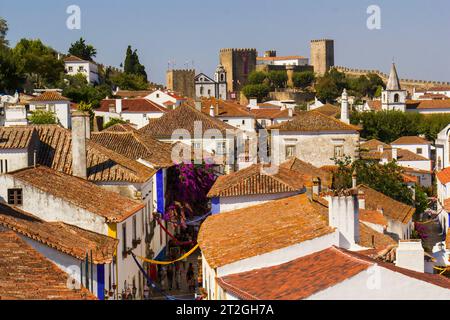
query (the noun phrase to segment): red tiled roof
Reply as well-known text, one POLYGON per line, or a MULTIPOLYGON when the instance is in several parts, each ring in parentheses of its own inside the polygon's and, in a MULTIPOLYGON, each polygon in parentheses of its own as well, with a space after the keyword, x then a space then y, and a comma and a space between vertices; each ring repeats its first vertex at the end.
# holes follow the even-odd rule
POLYGON ((442 184, 445 184, 450 183, 450 167, 448 167, 437 173, 437 177, 442 184))
POLYGON ((298 172, 282 167, 277 167, 275 175, 265 171, 262 164, 255 164, 249 167, 228 175, 220 176, 214 184, 208 194, 208 197, 226 197, 250 195, 263 194, 269 194, 291 192, 298 192, 304 188, 304 182, 303 177, 298 172))
POLYGON ((444 100, 419 100, 421 101, 415 100, 410 100, 406 101, 407 110, 408 109, 417 109, 421 110, 426 109, 450 109, 450 99, 446 99, 444 100))
POLYGON ((225 134, 227 129, 235 131, 237 129, 229 125, 214 117, 205 114, 188 105, 183 105, 168 112, 158 119, 151 120, 149 124, 139 130, 140 133, 146 134, 158 139, 163 139, 167 138, 170 139, 175 130, 186 129, 191 135, 192 138, 195 134, 194 130, 196 122, 201 122, 203 133, 210 129, 216 129, 225 134))
POLYGON ((76 291, 72 290, 67 287, 68 275, 39 253, 13 232, 0 232, 0 300, 95 300, 96 298, 89 291, 84 288, 76 291))
POLYGON ((109 191, 86 180, 62 173, 43 166, 39 166, 35 168, 28 168, 8 173, 7 175, 33 186, 38 189, 54 196, 65 200, 77 206, 100 216, 105 217, 107 222, 121 222, 144 207, 144 205, 121 195, 115 192, 109 191))
POLYGON ((29 147, 32 141, 33 137, 37 138, 37 134, 34 128, 27 126, 22 127, 0 127, 0 149, 24 149, 29 147))
POLYGON ((71 55, 67 57, 62 61, 67 62, 87 62, 87 61, 80 58, 76 56, 72 55, 71 55))
POLYGON ((359 217, 360 221, 366 222, 378 225, 386 226, 388 225, 388 221, 387 220, 381 212, 377 210, 370 210, 360 209, 359 212, 359 217))
POLYGON ((289 121, 274 125, 268 129, 276 129, 282 131, 312 132, 317 131, 348 131, 357 133, 361 129, 355 126, 350 125, 316 111, 300 111, 296 117, 289 121))
POLYGON ((148 90, 137 90, 139 91, 131 90, 119 90, 115 95, 116 97, 123 98, 143 98, 147 96, 153 92, 154 91, 148 90))
POLYGON ((211 268, 220 267, 244 259, 264 254, 332 233, 335 229, 330 227, 324 218, 321 206, 309 200, 305 193, 297 196, 272 201, 259 205, 211 216, 202 224, 198 237, 198 242, 204 256, 211 268))
POLYGON ((397 267, 392 264, 375 260, 362 254, 334 247, 324 250, 277 266, 254 270, 247 272, 225 276, 217 279, 219 285, 234 296, 246 300, 298 300, 305 299, 319 292, 337 285, 376 265, 389 270, 417 280, 429 283, 450 290, 450 279, 440 275, 422 273, 397 267))
MULTIPOLYGON (((397 148, 397 161, 430 161, 430 160, 422 156, 410 151, 406 149, 397 148)), ((382 160, 383 159, 388 159, 386 160, 391 161, 393 160, 392 155, 392 148, 388 149, 385 149, 381 155, 382 160)), ((431 163, 430 165, 430 170, 431 168, 431 163)))
MULTIPOLYGON (((289 117, 289 110, 285 109, 284 110, 276 109, 265 108, 263 109, 251 109, 250 112, 255 118, 260 119, 271 119, 269 120, 278 119, 288 119, 289 117)), ((295 112, 292 116, 296 116, 295 112)))
POLYGON ((387 148, 391 147, 387 144, 380 141, 376 139, 373 139, 360 144, 360 148, 369 151, 378 151, 379 146, 383 146, 383 148, 387 148))
POLYGON ((55 91, 45 91, 40 95, 29 100, 29 102, 41 102, 60 101, 69 101, 71 100, 67 98, 62 96, 61 94, 55 91))
POLYGON ((429 141, 423 138, 416 136, 403 136, 391 143, 391 145, 425 145, 423 144, 430 145, 431 143, 429 141))
POLYGON ((4 227, 66 254, 70 255, 80 260, 84 260, 87 254, 92 253, 92 257, 95 264, 112 263, 118 240, 73 226, 60 222, 46 222, 20 209, 9 206, 5 204, 0 204, 0 226, 4 227))
POLYGON ((410 222, 414 213, 415 213, 415 208, 395 200, 369 187, 364 185, 360 185, 357 189, 364 191, 365 197, 365 209, 375 211, 373 210, 383 209, 383 214, 388 218, 399 221, 405 224, 410 222))
MULTIPOLYGON (((168 112, 164 108, 153 102, 149 100, 141 98, 135 98, 131 99, 122 99, 122 112, 140 113, 151 112, 160 113, 164 113, 168 112)), ((96 111, 105 112, 109 112, 112 106, 115 110, 116 102, 114 99, 105 99, 101 101, 100 106, 96 111)))
POLYGON ((245 107, 238 104, 234 102, 217 99, 213 98, 207 99, 201 99, 202 107, 202 112, 208 115, 210 114, 210 110, 212 105, 214 107, 215 117, 240 117, 238 118, 244 117, 251 118, 255 117, 251 113, 247 111, 245 107))
POLYGON ((367 103, 370 109, 376 111, 381 111, 382 109, 382 105, 381 100, 374 100, 372 101, 367 101, 367 103))
POLYGON ((154 139, 147 135, 143 135, 136 130, 129 128, 129 130, 123 131, 124 125, 118 125, 117 129, 113 127, 98 133, 92 133, 91 140, 128 158, 136 160, 142 159, 150 163, 154 168, 163 168, 170 167, 174 164, 171 158, 172 149, 171 146, 167 144, 154 139))
POLYGON ((293 157, 280 165, 280 167, 286 168, 292 170, 301 174, 304 178, 305 186, 312 187, 312 183, 314 178, 320 178, 322 186, 331 187, 332 181, 332 175, 329 171, 318 168, 309 163, 303 161, 295 157, 293 157))
POLYGON ((335 117, 340 114, 340 110, 341 111, 339 107, 330 104, 326 104, 313 110, 323 114, 330 117, 335 117))

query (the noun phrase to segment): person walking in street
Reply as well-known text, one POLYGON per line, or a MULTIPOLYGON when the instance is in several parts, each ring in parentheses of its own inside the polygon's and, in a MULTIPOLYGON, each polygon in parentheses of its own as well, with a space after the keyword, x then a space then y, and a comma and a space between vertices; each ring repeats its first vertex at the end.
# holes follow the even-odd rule
POLYGON ((167 269, 167 274, 168 286, 169 290, 172 290, 173 284, 173 279, 174 273, 173 266, 171 265, 169 265, 167 269))
POLYGON ((194 269, 192 263, 190 263, 188 268, 186 276, 189 288, 190 293, 191 292, 195 291, 195 284, 194 273, 194 269))

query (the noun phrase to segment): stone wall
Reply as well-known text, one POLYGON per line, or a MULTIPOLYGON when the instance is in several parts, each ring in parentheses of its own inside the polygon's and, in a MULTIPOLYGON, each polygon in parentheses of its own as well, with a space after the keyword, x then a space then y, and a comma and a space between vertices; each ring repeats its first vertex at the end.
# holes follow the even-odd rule
POLYGON ((256 69, 257 49, 252 48, 237 49, 233 48, 220 49, 220 62, 226 70, 227 74, 227 84, 229 92, 238 92, 247 82, 249 74, 256 69))
POLYGON ((169 70, 167 73, 167 89, 174 91, 183 96, 191 98, 195 98, 195 70, 191 69, 183 69, 179 70, 169 70))
POLYGON ((311 40, 311 50, 310 63, 314 68, 314 72, 320 76, 325 74, 330 68, 334 66, 334 40, 326 39, 322 39, 318 40, 311 40))

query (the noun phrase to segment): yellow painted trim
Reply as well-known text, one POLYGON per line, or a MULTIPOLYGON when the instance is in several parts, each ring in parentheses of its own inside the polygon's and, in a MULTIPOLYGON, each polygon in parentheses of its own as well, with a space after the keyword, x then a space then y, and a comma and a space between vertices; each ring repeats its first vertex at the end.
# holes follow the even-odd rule
POLYGON ((117 224, 108 224, 108 236, 113 238, 117 239, 117 224))

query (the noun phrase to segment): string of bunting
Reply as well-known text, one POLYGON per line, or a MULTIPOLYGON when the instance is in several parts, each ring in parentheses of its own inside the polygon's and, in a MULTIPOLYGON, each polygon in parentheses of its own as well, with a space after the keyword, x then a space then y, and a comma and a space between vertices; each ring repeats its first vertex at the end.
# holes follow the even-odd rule
POLYGON ((165 228, 161 222, 160 219, 157 219, 157 222, 159 225, 164 231, 167 235, 175 241, 175 243, 181 246, 186 246, 191 245, 195 242, 193 241, 189 241, 183 242, 178 240, 174 235, 170 233, 170 231, 165 228))
POLYGON ((145 258, 146 257, 136 256, 136 257, 145 262, 153 264, 164 265, 168 265, 173 264, 177 262, 181 261, 185 259, 194 253, 199 247, 198 243, 196 246, 195 246, 188 252, 181 257, 175 260, 171 261, 158 261, 145 258))

